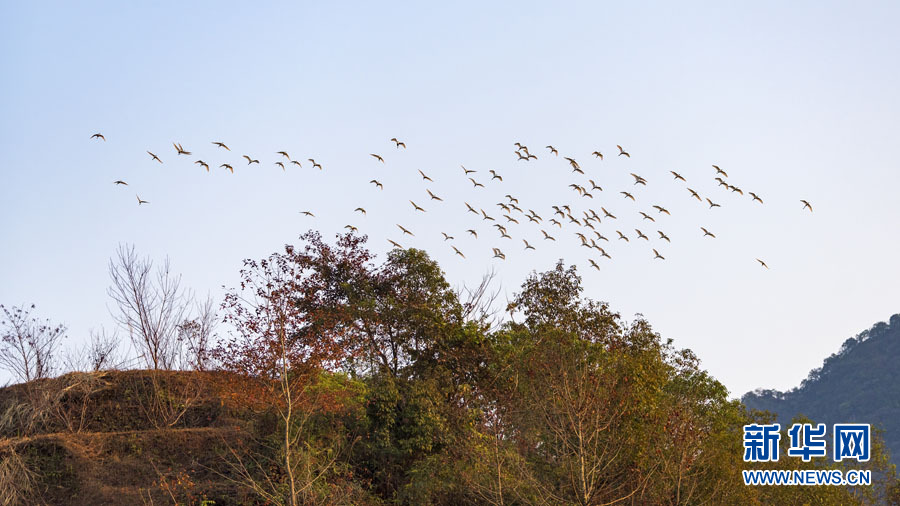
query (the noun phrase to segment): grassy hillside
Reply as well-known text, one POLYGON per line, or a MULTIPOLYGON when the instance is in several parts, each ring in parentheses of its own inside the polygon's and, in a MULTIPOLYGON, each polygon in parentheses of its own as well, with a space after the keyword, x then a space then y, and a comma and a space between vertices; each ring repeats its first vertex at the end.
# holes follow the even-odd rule
POLYGON ((884 430, 884 439, 895 461, 900 453, 900 314, 895 314, 888 321, 875 324, 872 328, 846 340, 839 351, 826 359, 821 367, 812 371, 800 386, 786 392, 770 390, 759 390, 745 394, 742 400, 748 407, 777 413, 779 420, 785 422, 795 415, 802 414, 817 422, 829 424, 850 422, 869 423, 884 430))

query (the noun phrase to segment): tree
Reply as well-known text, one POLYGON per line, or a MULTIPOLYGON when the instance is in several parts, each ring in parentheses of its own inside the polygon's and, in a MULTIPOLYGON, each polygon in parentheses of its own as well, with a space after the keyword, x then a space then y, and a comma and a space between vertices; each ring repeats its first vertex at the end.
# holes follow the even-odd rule
MULTIPOLYGON (((245 484, 266 500, 278 504, 298 505, 313 493, 313 486, 331 470, 340 453, 315 448, 308 440, 310 426, 317 415, 340 409, 342 397, 330 389, 320 388, 328 372, 336 369, 351 354, 352 346, 339 322, 333 293, 329 291, 328 269, 341 268, 341 262, 331 256, 332 250, 326 249, 326 263, 319 262, 323 244, 317 235, 306 235, 311 244, 301 251, 287 245, 284 252, 259 261, 245 260, 239 289, 233 289, 226 296, 223 306, 226 312, 225 321, 231 324, 235 333, 216 347, 215 356, 225 370, 244 380, 253 389, 243 389, 248 396, 244 401, 274 412, 277 417, 280 435, 276 448, 242 459, 236 451, 232 452, 235 469, 245 484)), ((353 250, 353 238, 345 237, 338 247, 353 250)))
POLYGON ((64 325, 51 323, 49 319, 43 321, 31 315, 36 305, 26 307, 8 307, 0 305, 3 319, 0 323, 0 365, 4 366, 20 381, 27 382, 52 376, 56 366, 56 353, 61 340, 65 335, 66 329, 64 325))
POLYGON ((114 318, 128 333, 139 354, 150 368, 156 370, 173 368, 178 356, 178 328, 187 318, 190 307, 190 296, 181 286, 181 276, 171 273, 169 258, 154 273, 152 261, 148 258, 138 258, 132 246, 120 245, 109 264, 111 283, 108 292, 115 304, 114 318))

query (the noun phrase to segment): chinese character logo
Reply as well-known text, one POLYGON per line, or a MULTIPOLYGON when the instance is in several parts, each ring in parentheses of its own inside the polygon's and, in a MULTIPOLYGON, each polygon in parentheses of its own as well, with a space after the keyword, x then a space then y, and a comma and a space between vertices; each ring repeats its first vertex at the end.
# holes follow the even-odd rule
POLYGON ((786 453, 792 457, 802 457, 804 462, 809 462, 812 457, 824 457, 826 454, 826 443, 825 439, 826 429, 826 424, 819 424, 814 427, 810 423, 803 424, 795 423, 788 432, 791 446, 786 453))
POLYGON ((833 458, 835 462, 839 462, 844 459, 852 459, 861 462, 865 462, 869 460, 870 456, 870 424, 834 424, 833 429, 834 433, 833 438, 834 454, 833 458))
POLYGON ((745 451, 743 460, 746 462, 760 462, 777 461, 779 457, 780 424, 774 424, 762 425, 752 424, 743 426, 744 432, 744 445, 745 451))

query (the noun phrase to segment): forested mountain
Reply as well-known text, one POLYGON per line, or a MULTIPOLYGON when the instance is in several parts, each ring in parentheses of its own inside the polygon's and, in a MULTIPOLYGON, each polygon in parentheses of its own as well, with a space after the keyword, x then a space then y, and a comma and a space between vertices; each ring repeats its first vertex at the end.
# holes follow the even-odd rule
POLYGON ((801 414, 819 423, 868 423, 885 431, 884 438, 895 463, 900 452, 900 314, 894 314, 887 323, 879 322, 869 329, 845 341, 839 351, 827 358, 821 367, 813 370, 800 386, 785 392, 761 389, 745 394, 742 399, 747 407, 770 411, 777 414, 780 422, 788 422, 792 416, 801 414))

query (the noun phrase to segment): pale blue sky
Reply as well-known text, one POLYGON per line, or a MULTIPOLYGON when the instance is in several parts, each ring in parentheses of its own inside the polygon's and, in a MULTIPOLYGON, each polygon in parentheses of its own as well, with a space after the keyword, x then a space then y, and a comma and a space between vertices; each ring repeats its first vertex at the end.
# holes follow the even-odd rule
POLYGON ((266 256, 311 227, 330 237, 350 222, 369 235, 371 248, 383 256, 389 238, 430 251, 453 284, 475 281, 493 265, 511 295, 531 269, 548 270, 559 257, 579 266, 590 297, 606 301, 628 318, 639 312, 679 346, 692 348, 735 396, 755 387, 791 388, 849 337, 898 311, 898 165, 900 9, 894 2, 697 2, 520 3, 515 7, 473 2, 408 4, 322 2, 300 6, 205 3, 1 3, 0 12, 0 212, 0 304, 36 303, 40 314, 69 324, 71 343, 83 339, 91 326, 112 325, 107 308, 107 261, 120 241, 158 259, 168 255, 189 286, 219 296, 221 285, 234 286, 242 258, 266 256), (505 192, 549 220, 551 203, 610 209, 620 220, 602 224, 612 262, 579 247, 572 227, 542 226, 559 238, 553 245, 532 225, 511 226, 509 241, 465 211, 464 200, 497 216, 505 192), (764 197, 763 207, 715 186, 712 163, 728 171, 731 183, 764 197), (712 211, 695 201, 667 171, 683 173, 691 187, 724 206, 712 211), (580 199, 566 185, 591 178, 605 188, 594 200, 580 199), (581 162, 587 176, 572 175, 562 158, 548 157, 547 143, 581 162), (673 212, 654 226, 635 214, 658 202, 673 212), (632 187, 629 171, 649 179, 633 204, 616 192, 632 187), (282 148, 305 164, 285 173, 273 165, 282 148), (518 140, 541 158, 526 165, 511 154, 518 140), (451 233, 468 260, 456 258, 440 231, 451 233), (462 174, 462 163, 488 188, 475 190, 462 174), (635 226, 654 238, 649 245, 633 239, 635 226), (211 175, 191 163, 200 157, 214 166, 211 175), (173 140, 196 154, 176 158, 173 140), (416 232, 416 239, 401 238, 397 222, 416 232), (631 234, 631 244, 615 241, 615 228, 631 234), (494 245, 508 254, 505 263, 490 258, 494 245), (633 158, 614 157, 616 143, 627 147, 633 158), (410 148, 398 152, 388 140, 396 135, 410 148), (702 239, 701 224, 719 235, 716 240, 702 239), (248 168, 240 155, 250 154, 262 162, 248 168), (503 175, 504 183, 489 182, 488 168, 503 175), (436 182, 425 186, 415 170, 422 169, 436 182), (656 228, 666 231, 673 243, 656 241, 656 228), (816 212, 801 211, 800 198, 811 200, 816 212), (216 139, 230 144, 231 154, 209 144, 216 139), (366 183, 374 177, 386 184, 382 193, 366 183), (409 198, 429 210, 414 216, 409 198), (235 165, 234 176, 215 167, 225 162, 235 165), (602 163, 589 157, 596 148, 608 155, 602 163), (428 203, 427 187, 446 200, 428 203), (523 252, 521 238, 528 239, 538 251, 523 252), (308 157, 326 166, 322 172, 309 168, 308 157), (586 258, 596 258, 603 271, 589 269, 586 258), (145 150, 159 154, 165 165, 151 161, 145 150), (476 225, 482 240, 464 237, 476 225), (316 220, 300 216, 304 208, 317 213, 316 220), (651 261, 654 246, 667 261, 651 261), (352 212, 358 205, 369 210, 366 218, 352 212), (757 256, 769 262, 768 272, 754 261, 757 256), (108 142, 88 140, 98 130, 108 142), (138 207, 135 192, 152 204, 138 207), (382 153, 384 166, 368 156, 382 153))

